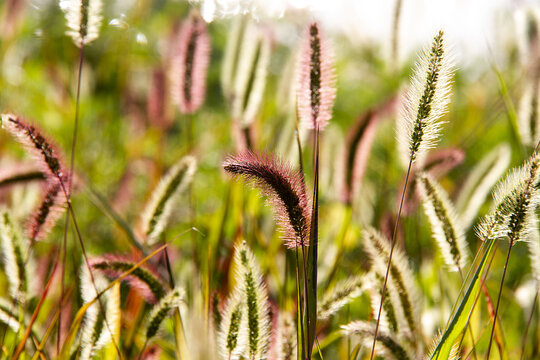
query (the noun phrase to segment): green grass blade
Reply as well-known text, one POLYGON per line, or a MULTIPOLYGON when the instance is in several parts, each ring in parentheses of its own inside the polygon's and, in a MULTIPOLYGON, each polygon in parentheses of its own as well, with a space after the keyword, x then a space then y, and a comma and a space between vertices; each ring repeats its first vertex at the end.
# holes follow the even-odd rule
POLYGON ((480 262, 468 288, 460 304, 447 328, 436 347, 431 356, 430 359, 448 359, 452 351, 452 347, 458 339, 460 335, 465 329, 467 324, 477 296, 481 288, 482 280, 482 276, 486 268, 491 254, 495 247, 496 240, 492 239, 488 240, 487 248, 480 262))

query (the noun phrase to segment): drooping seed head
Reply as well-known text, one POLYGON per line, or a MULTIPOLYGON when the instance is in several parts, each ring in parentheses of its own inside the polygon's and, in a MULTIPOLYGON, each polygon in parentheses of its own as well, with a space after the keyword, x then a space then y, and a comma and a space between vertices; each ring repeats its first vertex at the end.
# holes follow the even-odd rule
POLYGON ((177 104, 181 113, 186 114, 191 114, 198 110, 204 101, 206 89, 206 78, 210 55, 210 41, 205 24, 198 14, 192 13, 187 21, 185 21, 180 28, 175 51, 173 55, 172 64, 172 95, 174 100, 177 104))
MULTIPOLYGON (((28 222, 27 229, 27 234, 31 241, 40 240, 46 237, 67 208, 67 199, 63 190, 60 182, 53 180, 47 187, 43 199, 34 212, 28 222)), ((67 177, 64 177, 64 183, 67 183, 67 177)))
POLYGON ((2 114, 0 122, 3 128, 18 140, 21 144, 25 146, 32 155, 50 182, 63 181, 67 176, 67 172, 63 163, 63 158, 55 144, 44 136, 35 126, 31 125, 25 120, 15 115, 9 114, 2 114))
MULTIPOLYGON (((124 280, 130 284, 133 288, 137 289, 140 293, 148 302, 153 304, 157 302, 165 296, 165 287, 159 276, 149 268, 140 266, 133 271, 124 280)), ((118 277, 135 266, 136 262, 127 257, 107 254, 105 256, 89 259, 90 266, 94 269, 100 271, 110 277, 118 277)))
POLYGON ((175 288, 168 293, 160 300, 158 304, 154 305, 148 317, 146 328, 146 338, 149 339, 155 336, 157 333, 161 324, 170 313, 184 301, 185 295, 183 289, 175 288))
POLYGON ((247 152, 227 159, 223 165, 226 171, 236 176, 242 176, 256 187, 260 189, 274 208, 279 223, 283 231, 282 238, 290 249, 303 245, 308 245, 311 213, 308 198, 305 192, 303 175, 286 164, 276 157, 267 154, 261 155, 247 152))
POLYGON ((405 95, 401 114, 398 120, 397 133, 400 155, 403 165, 407 166, 410 161, 422 161, 427 151, 438 143, 441 124, 440 118, 446 113, 450 98, 450 88, 453 71, 453 66, 447 47, 444 42, 443 32, 441 30, 434 38, 431 48, 425 49, 418 62, 411 78, 411 84, 405 95))
POLYGON ((89 43, 98 38, 102 18, 101 14, 102 10, 102 0, 60 0, 59 4, 61 9, 65 14, 68 30, 66 34, 72 38, 76 46, 80 47, 89 43))
POLYGON ((297 99, 298 113, 303 125, 310 129, 318 129, 322 130, 328 123, 332 116, 332 109, 336 93, 333 57, 328 41, 317 23, 312 23, 308 27, 301 44, 297 70, 298 77, 297 82, 297 99))

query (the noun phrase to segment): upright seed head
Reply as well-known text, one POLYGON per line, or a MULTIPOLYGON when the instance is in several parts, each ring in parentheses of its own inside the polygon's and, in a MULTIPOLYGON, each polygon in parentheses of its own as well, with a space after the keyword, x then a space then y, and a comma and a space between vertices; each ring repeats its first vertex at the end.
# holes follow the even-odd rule
POLYGON ((430 49, 425 49, 417 64, 411 79, 411 84, 405 96, 404 103, 398 123, 397 134, 399 145, 399 150, 402 161, 405 166, 411 161, 422 161, 428 149, 432 148, 437 144, 441 125, 440 118, 445 114, 450 98, 450 86, 453 69, 452 63, 445 44, 442 30, 435 37, 430 49))
POLYGON ((332 115, 332 107, 336 93, 333 57, 329 46, 328 41, 322 33, 317 23, 311 23, 308 28, 301 45, 300 50, 297 72, 298 73, 297 90, 298 113, 301 120, 306 127, 310 129, 324 129, 332 115))
POLYGON ((266 357, 270 338, 271 327, 269 314, 267 290, 263 282, 261 272, 254 256, 244 243, 236 247, 234 261, 238 266, 239 290, 242 296, 247 318, 247 347, 243 354, 246 359, 262 359, 266 357))
POLYGON ((190 156, 186 156, 177 162, 167 173, 158 184, 146 206, 141 217, 142 229, 147 245, 153 245, 159 240, 160 236, 165 230, 174 206, 178 198, 190 183, 196 170, 196 161, 194 157, 190 156))
POLYGON ((309 245, 309 231, 311 214, 308 197, 305 192, 303 175, 286 164, 276 157, 269 155, 260 155, 247 152, 228 159, 223 165, 225 170, 231 174, 243 177, 254 184, 254 186, 261 189, 264 195, 268 197, 268 202, 274 207, 277 218, 283 230, 283 238, 290 249, 303 245, 309 245))
POLYGON ((72 38, 76 46, 81 47, 98 38, 102 18, 101 14, 102 10, 102 0, 60 0, 59 5, 62 10, 65 14, 68 30, 66 34, 72 38))
POLYGON ((483 240, 498 238, 503 238, 508 240, 512 244, 521 240, 527 240, 533 231, 537 231, 534 227, 530 226, 533 217, 536 216, 536 208, 540 202, 540 152, 537 148, 524 165, 519 168, 513 170, 497 187, 493 195, 496 204, 493 210, 481 223, 477 230, 478 236, 483 240))
POLYGON ((428 175, 424 173, 419 176, 418 183, 418 189, 423 202, 424 210, 431 224, 433 236, 441 250, 445 263, 453 271, 461 271, 466 263, 468 255, 468 251, 466 245, 464 231, 456 211, 446 192, 442 189, 438 183, 428 175))
POLYGON ((181 113, 188 114, 192 114, 200 108, 204 100, 206 88, 206 78, 210 55, 210 41, 205 24, 198 14, 192 13, 189 18, 182 25, 179 32, 176 49, 173 55, 172 64, 172 95, 174 100, 177 104, 181 113))
POLYGON ((240 359, 246 348, 247 342, 247 337, 240 335, 247 332, 247 321, 244 304, 242 302, 240 292, 236 291, 231 295, 226 304, 222 314, 222 319, 217 336, 218 349, 222 359, 227 360, 235 360, 240 359))

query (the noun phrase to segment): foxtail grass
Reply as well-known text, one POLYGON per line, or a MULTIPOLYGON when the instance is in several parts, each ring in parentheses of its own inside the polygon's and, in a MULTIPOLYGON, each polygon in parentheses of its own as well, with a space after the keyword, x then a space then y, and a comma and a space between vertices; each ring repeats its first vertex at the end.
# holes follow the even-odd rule
POLYGON ((468 252, 465 240, 464 230, 453 204, 444 190, 439 184, 428 175, 422 174, 418 180, 418 184, 423 203, 424 210, 431 224, 433 236, 442 252, 444 261, 451 271, 457 271, 461 272, 467 261, 468 256, 468 252))
POLYGON ((309 199, 305 192, 303 174, 296 171, 277 157, 267 154, 261 155, 248 152, 230 158, 224 162, 223 167, 230 174, 243 177, 256 187, 262 190, 263 194, 267 196, 268 202, 275 210, 276 217, 283 231, 282 237, 288 247, 293 248, 309 244, 309 232, 310 220, 309 199))
POLYGON ((374 334, 370 360, 374 358, 378 330, 383 306, 388 278, 392 264, 397 229, 399 225, 403 203, 413 162, 422 164, 427 150, 435 146, 438 140, 441 125, 440 118, 446 112, 446 108, 449 102, 450 83, 453 70, 450 57, 444 44, 443 31, 439 32, 434 38, 431 48, 424 51, 417 64, 412 78, 410 87, 406 95, 401 117, 398 121, 397 132, 399 154, 403 164, 407 164, 406 176, 392 237, 381 298, 374 334))
POLYGON ((145 237, 147 245, 154 245, 159 239, 161 234, 164 232, 174 207, 180 195, 187 187, 192 180, 194 174, 196 169, 196 161, 194 157, 190 156, 186 156, 179 161, 170 169, 157 186, 153 193, 142 214, 141 222, 142 224, 142 231, 145 237))

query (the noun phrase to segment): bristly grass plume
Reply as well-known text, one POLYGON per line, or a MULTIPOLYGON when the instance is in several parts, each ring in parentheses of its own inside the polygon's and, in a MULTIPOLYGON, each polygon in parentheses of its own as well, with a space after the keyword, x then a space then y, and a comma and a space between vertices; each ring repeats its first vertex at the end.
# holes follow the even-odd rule
MULTIPOLYGON (((389 271, 388 283, 387 285, 389 289, 394 288, 397 295, 397 302, 393 304, 394 309, 398 310, 396 314, 398 322, 404 328, 408 329, 407 333, 413 338, 417 340, 421 330, 419 317, 420 313, 420 300, 414 281, 414 276, 409 266, 406 256, 399 250, 395 248, 389 271)), ((385 276, 390 252, 390 243, 383 235, 374 229, 368 228, 363 232, 364 246, 373 264, 373 269, 383 280, 385 276)), ((393 291, 389 291, 393 303, 394 301, 392 294, 393 291)), ((378 306, 374 311, 379 311, 378 306)))
POLYGON ((303 245, 308 245, 309 241, 310 221, 310 209, 309 200, 305 192, 304 179, 303 175, 276 157, 268 154, 261 155, 247 152, 230 158, 224 162, 223 166, 226 171, 234 175, 243 177, 256 187, 261 189, 263 193, 268 199, 269 204, 273 206, 278 220, 283 230, 282 238, 290 249, 303 245))
POLYGON ((60 7, 65 14, 68 29, 66 34, 72 38, 76 46, 81 47, 89 43, 98 38, 102 18, 101 14, 102 10, 102 0, 62 0, 58 3, 60 7))
MULTIPOLYGON (((385 359, 401 360, 410 360, 415 359, 415 357, 410 350, 400 343, 397 335, 393 333, 379 330, 376 335, 376 341, 382 345, 384 350, 380 354, 384 356, 385 359)), ((375 330, 374 325, 363 321, 355 321, 342 327, 342 332, 347 335, 359 335, 366 347, 372 345, 370 340, 375 334, 375 330)))
POLYGON ((2 114, 0 122, 3 128, 18 140, 21 144, 25 146, 32 155, 50 182, 60 181, 66 177, 67 173, 63 161, 63 157, 58 150, 56 145, 45 137, 35 126, 31 125, 26 121, 20 117, 10 114, 2 114))
POLYGON ((443 258, 447 266, 453 271, 458 271, 461 273, 468 257, 468 252, 465 240, 464 230, 453 204, 450 200, 447 194, 437 182, 425 173, 420 175, 418 182, 418 186, 425 212, 431 224, 433 236, 442 252, 443 258))
MULTIPOLYGON (((124 279, 127 282, 134 288, 138 290, 143 297, 150 303, 154 304, 166 295, 164 284, 158 275, 154 273, 151 269, 144 267, 137 267, 131 274, 124 279)), ((93 269, 100 271, 110 277, 118 277, 135 266, 136 262, 126 257, 111 255, 105 255, 105 256, 89 259, 89 263, 93 269)))
POLYGON ((308 27, 301 44, 297 68, 298 78, 297 83, 298 85, 297 92, 298 114, 303 124, 309 129, 314 129, 318 128, 322 131, 332 116, 332 106, 336 95, 334 66, 333 57, 328 41, 317 23, 312 23, 308 27))
POLYGON ((158 304, 154 305, 148 317, 146 328, 146 338, 149 339, 155 336, 157 333, 161 324, 170 313, 184 301, 185 295, 183 289, 175 288, 168 293, 160 300, 158 304))
POLYGON ((399 152, 403 165, 407 166, 410 160, 421 162, 427 151, 437 145, 441 125, 440 118, 446 113, 450 98, 450 88, 453 71, 452 60, 444 40, 443 32, 441 30, 435 37, 430 49, 425 49, 418 62, 411 78, 411 84, 405 95, 401 114, 398 119, 397 134, 399 146, 399 152))
POLYGON ((154 191, 142 214, 141 220, 142 224, 142 232, 146 238, 146 242, 149 246, 155 244, 165 229, 174 206, 180 195, 187 187, 191 181, 196 170, 196 161, 194 157, 190 156, 186 156, 176 163, 161 180, 154 191))
POLYGON ((210 58, 210 40, 205 23, 201 17, 196 13, 192 13, 189 18, 181 26, 178 37, 176 47, 173 54, 171 75, 172 79, 172 97, 179 107, 180 112, 184 114, 192 114, 200 108, 204 101, 206 89, 206 76, 210 58))

